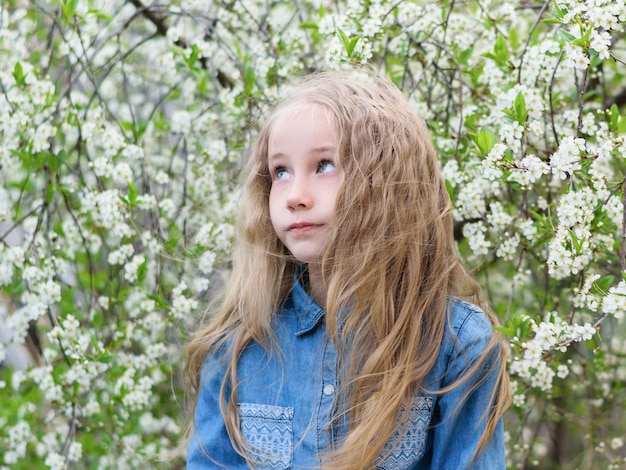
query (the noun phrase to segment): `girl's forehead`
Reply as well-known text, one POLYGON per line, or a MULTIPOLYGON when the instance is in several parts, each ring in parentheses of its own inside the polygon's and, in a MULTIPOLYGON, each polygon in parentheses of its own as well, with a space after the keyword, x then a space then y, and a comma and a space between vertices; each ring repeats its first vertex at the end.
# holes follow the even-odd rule
POLYGON ((295 118, 303 114, 310 113, 311 117, 316 120, 321 119, 325 120, 331 129, 335 130, 335 137, 338 137, 336 121, 331 111, 325 105, 309 101, 304 100, 294 102, 282 107, 275 111, 269 123, 269 140, 270 146, 277 129, 283 130, 291 124, 295 118))
POLYGON ((284 105, 275 111, 272 120, 272 124, 273 124, 280 120, 286 120, 288 121, 298 114, 306 112, 321 112, 330 116, 330 112, 324 105, 306 100, 300 100, 284 105))

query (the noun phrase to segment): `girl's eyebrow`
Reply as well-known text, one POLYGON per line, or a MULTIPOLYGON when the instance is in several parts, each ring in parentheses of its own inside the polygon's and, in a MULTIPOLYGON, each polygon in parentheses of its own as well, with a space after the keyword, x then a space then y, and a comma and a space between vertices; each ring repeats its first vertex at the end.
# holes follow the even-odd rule
MULTIPOLYGON (((337 147, 333 145, 322 145, 311 149, 309 153, 314 155, 331 153, 333 154, 337 151, 337 147)), ((278 159, 287 155, 285 152, 277 151, 268 155, 268 160, 278 159)))
POLYGON ((318 147, 312 149, 312 153, 332 153, 336 152, 337 148, 336 146, 332 145, 326 145, 318 147))

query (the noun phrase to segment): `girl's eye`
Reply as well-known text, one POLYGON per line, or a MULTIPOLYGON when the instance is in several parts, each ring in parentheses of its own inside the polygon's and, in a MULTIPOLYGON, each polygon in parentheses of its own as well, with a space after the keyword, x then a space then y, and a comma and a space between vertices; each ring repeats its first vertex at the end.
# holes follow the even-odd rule
POLYGON ((283 167, 277 167, 272 171, 273 179, 276 180, 280 180, 285 179, 288 175, 288 171, 283 167))
POLYGON ((328 160, 323 160, 318 163, 317 173, 328 173, 334 171, 336 168, 335 164, 332 161, 328 160))

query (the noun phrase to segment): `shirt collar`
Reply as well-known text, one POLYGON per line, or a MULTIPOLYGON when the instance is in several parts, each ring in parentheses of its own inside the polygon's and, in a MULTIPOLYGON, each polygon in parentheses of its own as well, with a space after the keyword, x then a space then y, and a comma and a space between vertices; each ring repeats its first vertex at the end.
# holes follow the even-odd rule
POLYGON ((310 298, 301 282, 301 268, 298 268, 294 274, 291 295, 293 304, 293 308, 298 324, 298 329, 296 335, 302 335, 312 330, 318 324, 325 313, 324 309, 318 305, 310 298))

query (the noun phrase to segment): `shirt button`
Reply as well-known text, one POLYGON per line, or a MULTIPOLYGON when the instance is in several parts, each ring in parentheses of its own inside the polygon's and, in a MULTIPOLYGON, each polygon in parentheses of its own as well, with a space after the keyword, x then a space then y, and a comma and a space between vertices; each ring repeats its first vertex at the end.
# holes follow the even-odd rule
POLYGON ((334 394, 335 390, 335 389, 334 385, 330 384, 326 384, 323 389, 323 394, 327 396, 331 396, 334 394))

